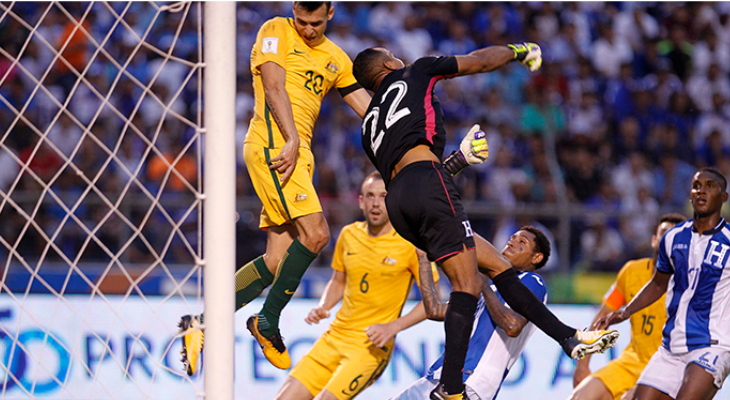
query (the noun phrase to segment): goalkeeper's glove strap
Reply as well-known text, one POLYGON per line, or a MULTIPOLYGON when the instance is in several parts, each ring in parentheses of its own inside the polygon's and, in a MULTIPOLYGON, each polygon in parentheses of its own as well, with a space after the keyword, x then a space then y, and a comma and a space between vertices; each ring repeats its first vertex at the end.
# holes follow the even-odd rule
POLYGON ((520 61, 520 62, 524 60, 529 52, 527 48, 524 44, 520 43, 516 44, 508 44, 507 46, 511 49, 512 49, 515 55, 514 56, 514 60, 520 61))
POLYGON ((459 150, 455 150, 444 160, 443 164, 444 168, 452 175, 450 176, 455 176, 470 164, 466 160, 464 154, 459 150))

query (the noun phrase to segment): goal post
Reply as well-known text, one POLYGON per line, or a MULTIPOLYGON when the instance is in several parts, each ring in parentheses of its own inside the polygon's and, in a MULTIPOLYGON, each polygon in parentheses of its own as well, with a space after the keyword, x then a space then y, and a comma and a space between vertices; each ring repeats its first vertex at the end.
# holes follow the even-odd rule
POLYGON ((234 335, 235 292, 232 278, 235 272, 235 151, 236 36, 236 2, 207 2, 204 6, 204 148, 204 188, 205 194, 203 223, 204 253, 203 280, 205 315, 204 321, 205 333, 205 357, 204 380, 206 399, 233 400, 235 333, 234 335))
POLYGON ((0 163, 0 321, 0 399, 77 399, 234 400, 234 313, 236 154, 235 130, 236 52, 236 4, 232 2, 47 2, 1 2, 0 7, 0 163), (187 376, 179 359, 182 342, 177 323, 181 315, 204 313, 205 359, 194 376, 187 376))

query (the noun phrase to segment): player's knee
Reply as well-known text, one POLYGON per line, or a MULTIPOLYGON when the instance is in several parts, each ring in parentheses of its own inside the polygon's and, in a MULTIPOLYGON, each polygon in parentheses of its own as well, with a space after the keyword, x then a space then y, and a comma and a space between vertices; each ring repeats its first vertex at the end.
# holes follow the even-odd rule
POLYGON ((307 230, 299 234, 299 241, 312 252, 318 253, 326 246, 330 239, 330 234, 328 226, 325 223, 324 225, 315 227, 307 230))

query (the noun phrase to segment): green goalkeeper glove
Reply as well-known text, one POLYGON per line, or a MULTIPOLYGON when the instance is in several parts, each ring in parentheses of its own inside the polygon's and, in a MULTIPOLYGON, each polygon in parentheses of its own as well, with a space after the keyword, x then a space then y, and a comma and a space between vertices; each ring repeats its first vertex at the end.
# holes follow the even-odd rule
POLYGON ((513 50, 515 54, 514 59, 527 66, 530 71, 534 72, 538 70, 542 63, 541 51, 540 46, 534 43, 526 43, 513 44, 509 44, 506 46, 513 50))

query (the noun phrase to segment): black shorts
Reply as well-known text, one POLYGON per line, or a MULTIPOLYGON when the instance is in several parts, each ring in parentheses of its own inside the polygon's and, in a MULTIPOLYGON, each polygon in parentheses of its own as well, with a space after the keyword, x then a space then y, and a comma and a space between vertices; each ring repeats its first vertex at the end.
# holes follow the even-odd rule
POLYGON ((429 261, 437 261, 458 253, 464 250, 464 246, 471 248, 475 247, 471 225, 460 201, 460 197, 453 184, 451 176, 439 163, 431 161, 419 161, 406 166, 389 182, 387 195, 385 200, 389 217, 393 226, 401 236, 428 254, 429 261))

